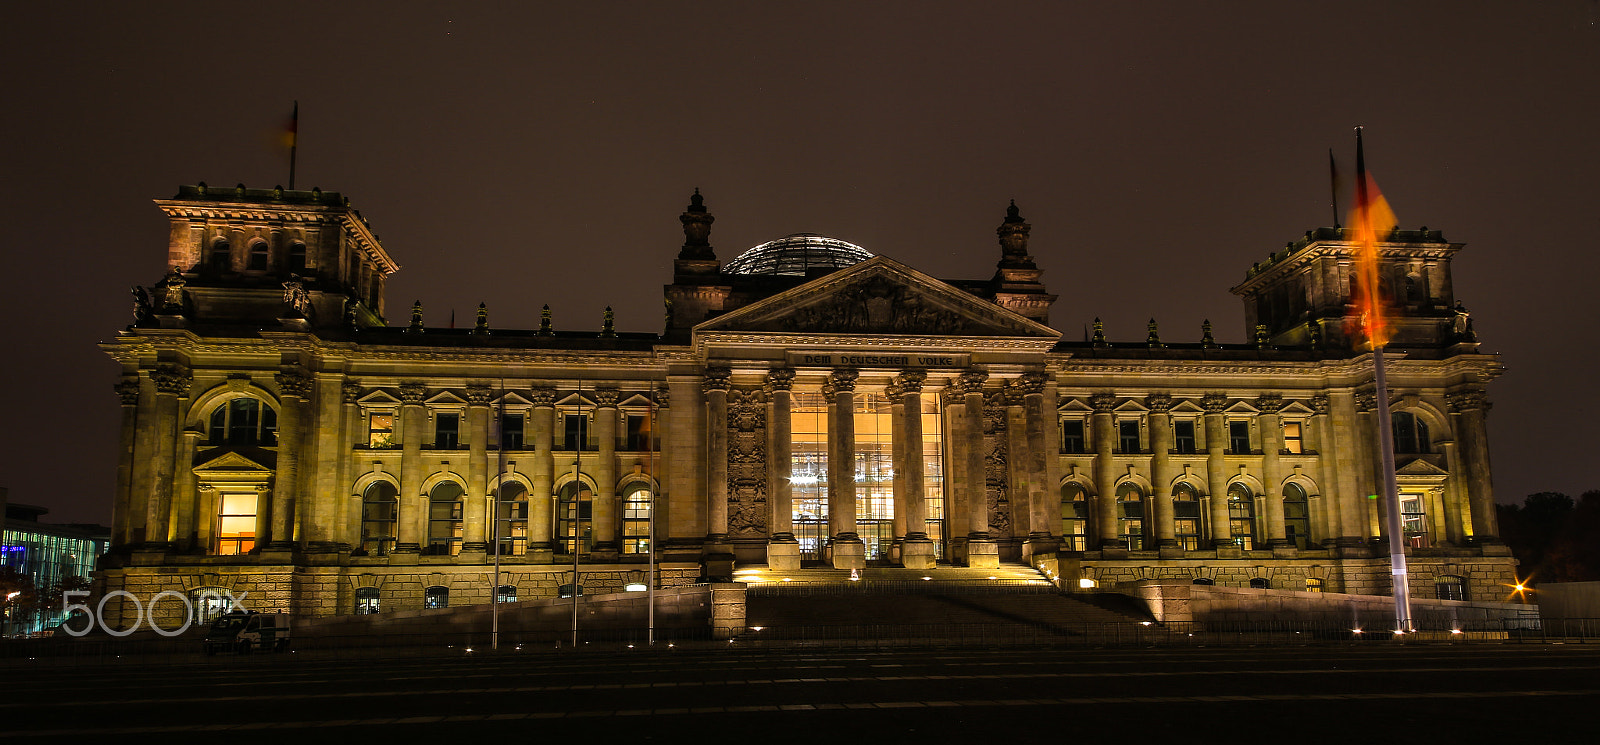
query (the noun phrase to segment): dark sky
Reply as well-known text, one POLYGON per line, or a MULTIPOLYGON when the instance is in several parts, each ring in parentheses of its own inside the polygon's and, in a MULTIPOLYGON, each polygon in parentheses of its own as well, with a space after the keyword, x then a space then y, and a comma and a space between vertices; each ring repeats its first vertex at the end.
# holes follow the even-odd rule
POLYGON ((619 331, 659 331, 662 287, 682 237, 677 217, 696 186, 717 218, 711 239, 724 262, 752 245, 801 230, 837 236, 944 278, 987 278, 998 256, 994 231, 1013 197, 1033 226, 1031 248, 1057 301, 1051 322, 1071 336, 1100 315, 1112 340, 1141 341, 1152 315, 1169 341, 1193 341, 1209 317, 1222 341, 1244 341, 1242 302, 1228 292, 1249 266, 1310 228, 1329 224, 1327 148, 1350 164, 1353 125, 1366 125, 1368 164, 1406 228, 1428 226, 1469 245, 1454 265, 1457 294, 1472 311, 1485 350, 1502 354, 1510 372, 1490 388, 1497 497, 1600 488, 1594 472, 1600 216, 1600 11, 1593 0, 1534 3, 878 3, 547 3, 447 11, 441 2, 113 4, 26 3, 8 12, 0 48, 3 76, 4 347, 0 482, 16 501, 50 506, 52 519, 109 521, 117 436, 116 366, 94 346, 130 322, 130 284, 154 284, 164 271, 165 220, 149 200, 172 196, 179 184, 286 186, 287 162, 269 143, 297 98, 301 107, 298 187, 344 191, 371 221, 402 269, 390 282, 390 322, 403 323, 410 300, 422 299, 432 326, 488 302, 493 327, 534 327, 540 304, 551 304, 557 329, 599 329, 603 306, 614 305, 619 331))

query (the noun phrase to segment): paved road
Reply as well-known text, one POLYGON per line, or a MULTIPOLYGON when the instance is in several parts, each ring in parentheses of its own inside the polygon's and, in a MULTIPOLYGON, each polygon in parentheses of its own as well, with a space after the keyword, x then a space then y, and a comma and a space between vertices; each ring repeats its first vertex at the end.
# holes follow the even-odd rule
POLYGON ((878 743, 959 738, 1139 741, 1170 737, 1189 742, 1349 742, 1372 739, 1480 742, 1499 737, 1592 743, 1592 728, 1573 728, 1600 707, 1600 646, 1376 646, 1139 650, 825 652, 682 649, 597 653, 528 652, 426 659, 344 661, 262 656, 188 664, 10 668, 0 711, 0 738, 9 743, 52 737, 187 741, 198 738, 237 741, 378 742, 489 737, 621 737, 670 743, 754 738, 768 742, 821 742, 867 737, 878 743))

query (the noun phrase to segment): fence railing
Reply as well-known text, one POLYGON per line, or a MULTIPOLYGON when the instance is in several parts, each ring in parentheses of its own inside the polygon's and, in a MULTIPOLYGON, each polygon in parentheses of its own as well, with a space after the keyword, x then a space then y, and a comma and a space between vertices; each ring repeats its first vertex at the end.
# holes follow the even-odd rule
POLYGON ((944 594, 977 595, 1060 594, 1060 590, 1053 585, 1037 580, 1009 579, 990 580, 864 580, 853 582, 814 582, 804 581, 752 584, 747 589, 747 597, 844 597, 860 595, 921 595, 944 594))

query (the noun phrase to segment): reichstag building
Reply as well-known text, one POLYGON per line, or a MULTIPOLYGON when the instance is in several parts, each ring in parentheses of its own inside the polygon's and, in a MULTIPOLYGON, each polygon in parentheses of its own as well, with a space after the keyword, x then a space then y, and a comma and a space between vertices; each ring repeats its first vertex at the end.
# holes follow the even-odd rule
POLYGON ((1389 594, 1388 541, 1406 542, 1413 597, 1498 601, 1516 566, 1497 534, 1486 431, 1486 385, 1502 371, 1496 356, 1483 353, 1453 289, 1450 264, 1462 247, 1433 230, 1395 231, 1381 243, 1382 267, 1399 315, 1389 370, 1403 536, 1388 535, 1381 505, 1372 358, 1350 339, 1352 235, 1337 228, 1314 229, 1251 268, 1232 291, 1243 299, 1248 344, 1163 341, 1153 323, 1146 338, 1068 340, 1048 322, 1053 296, 1028 248, 1030 226, 1011 204, 1000 223, 992 277, 944 280, 844 241, 805 233, 776 239, 723 261, 709 240, 714 218, 697 191, 679 218, 683 232, 660 333, 570 331, 491 328, 481 307, 473 329, 426 328, 420 309, 389 306, 384 284, 398 267, 348 200, 335 193, 197 186, 156 202, 170 220, 164 278, 135 290, 135 322, 101 346, 120 366, 121 437, 112 550, 100 573, 101 589, 211 597, 219 589, 251 592, 251 607, 323 616, 489 602, 496 554, 503 569, 500 596, 553 598, 579 558, 589 594, 646 582, 652 552, 664 586, 727 579, 741 569, 827 568, 1049 565, 1069 587, 1112 589, 1150 578, 1301 591, 1389 594))

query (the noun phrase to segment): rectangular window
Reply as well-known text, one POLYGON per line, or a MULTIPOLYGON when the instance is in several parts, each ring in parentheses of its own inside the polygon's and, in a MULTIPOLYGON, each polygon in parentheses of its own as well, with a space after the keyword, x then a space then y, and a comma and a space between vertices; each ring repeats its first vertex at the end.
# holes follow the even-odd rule
POLYGON ((1196 424, 1195 420, 1177 420, 1173 422, 1174 430, 1174 449, 1181 454, 1193 454, 1197 452, 1196 424))
POLYGON ((524 416, 520 414, 506 414, 502 420, 502 429, 501 450, 522 450, 524 445, 524 416))
POLYGON ((831 535, 828 523, 828 404, 822 393, 797 391, 792 394, 791 430, 792 446, 792 517, 794 534, 800 545, 801 557, 810 560, 821 559, 823 546, 831 535))
POLYGON ((927 508, 926 533, 935 546, 936 558, 946 559, 945 528, 946 524, 943 493, 944 477, 944 464, 942 452, 942 422, 937 396, 923 396, 922 401, 922 411, 921 418, 923 439, 924 489, 927 508))
POLYGON ((1406 543, 1411 546, 1419 548, 1429 546, 1428 540, 1424 500, 1425 495, 1418 493, 1401 493, 1399 497, 1401 512, 1402 525, 1406 543))
POLYGON ((564 425, 563 450, 572 451, 578 451, 586 449, 588 434, 588 417, 583 414, 565 414, 564 419, 564 425))
POLYGON ((1233 454, 1251 454, 1250 433, 1250 425, 1248 421, 1242 420, 1228 421, 1229 452, 1233 454))
POLYGON ((258 496, 254 493, 222 493, 220 500, 219 525, 218 533, 219 541, 217 553, 221 555, 235 555, 244 554, 253 549, 256 532, 258 496))
POLYGON ((1085 431, 1085 422, 1080 418, 1073 418, 1062 421, 1061 426, 1062 433, 1061 438, 1061 452, 1065 454, 1082 454, 1087 452, 1087 445, 1085 431))
POLYGON ((1141 453, 1139 430, 1139 422, 1135 420, 1123 420, 1118 422, 1119 447, 1118 452, 1123 453, 1141 453))
POLYGON ((628 493, 624 499, 623 534, 623 554, 646 554, 649 550, 650 519, 653 497, 653 492, 642 488, 628 493))
POLYGON ((459 425, 460 415, 455 413, 440 413, 435 416, 436 426, 434 448, 442 450, 453 450, 459 447, 459 425))
POLYGON ((390 413, 376 414, 369 414, 369 430, 368 443, 369 447, 375 449, 388 448, 393 445, 394 423, 394 416, 390 413))
POLYGON ((1200 504, 1190 492, 1182 495, 1175 495, 1173 502, 1173 512, 1175 527, 1175 537, 1180 547, 1185 550, 1196 550, 1200 549, 1201 531, 1201 513, 1200 504))
POLYGON ((1297 454, 1303 453, 1303 423, 1295 421, 1283 423, 1283 431, 1284 449, 1290 453, 1297 454))
POLYGON ((629 414, 627 418, 627 425, 625 449, 629 451, 642 452, 653 450, 652 436, 650 428, 650 418, 646 415, 637 415, 629 414))

